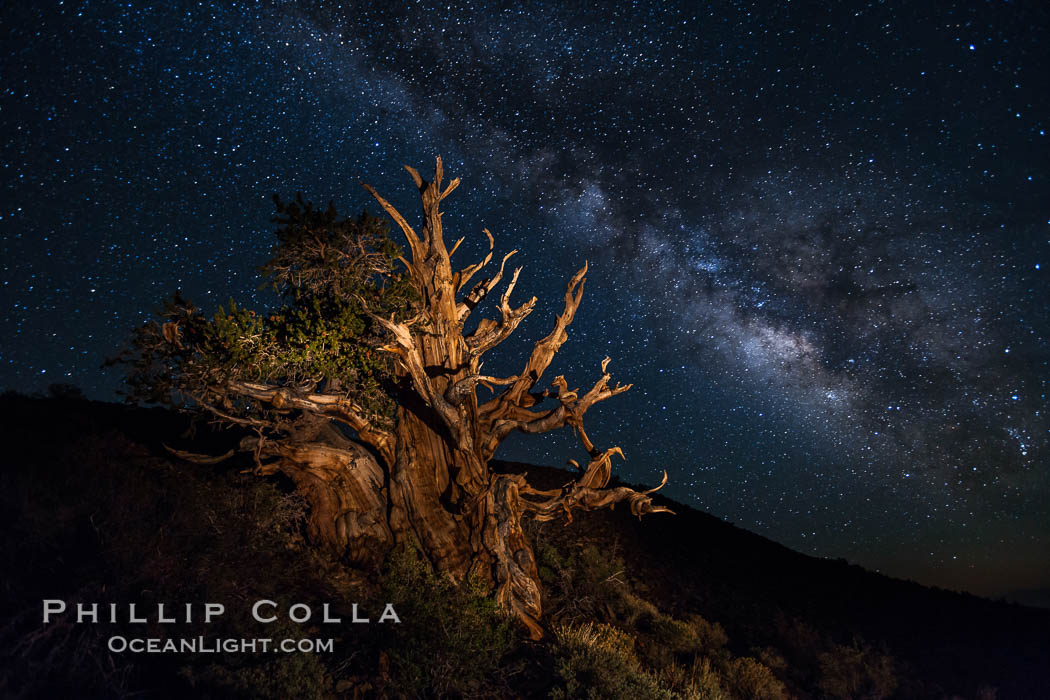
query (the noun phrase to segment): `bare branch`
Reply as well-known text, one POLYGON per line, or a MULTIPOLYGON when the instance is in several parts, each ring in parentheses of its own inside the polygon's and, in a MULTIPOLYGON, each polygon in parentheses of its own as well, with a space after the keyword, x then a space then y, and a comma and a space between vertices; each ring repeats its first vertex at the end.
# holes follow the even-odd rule
MULTIPOLYGON (((362 183, 362 185, 377 201, 386 212, 390 215, 403 231, 409 244, 410 249, 413 257, 413 261, 417 263, 421 262, 425 256, 425 249, 422 242, 414 230, 395 207, 377 193, 375 189, 370 185, 362 183)), ((418 173, 409 169, 413 173, 415 178, 419 178, 418 173)), ((410 270, 414 269, 406 263, 410 270)))
POLYGON ((440 211, 439 206, 443 197, 440 193, 443 174, 443 163, 440 155, 436 159, 434 181, 428 184, 413 168, 405 166, 412 176, 415 183, 420 190, 424 216, 423 241, 427 252, 437 254, 447 266, 448 256, 444 246, 440 211))
POLYGON ((499 396, 481 407, 482 413, 487 416, 497 415, 509 405, 531 405, 532 401, 529 392, 539 380, 557 352, 568 337, 566 330, 571 323, 582 299, 588 265, 585 261, 584 266, 570 279, 564 297, 564 309, 556 318, 555 326, 550 334, 536 343, 524 370, 519 376, 519 380, 499 396))
POLYGON ((553 409, 542 413, 536 413, 519 407, 516 413, 521 414, 528 414, 527 418, 516 417, 512 419, 504 419, 496 422, 489 434, 489 442, 491 446, 491 453, 494 454, 497 446, 512 432, 516 430, 527 434, 538 434, 551 431, 565 426, 568 414, 565 403, 553 409))
POLYGON ((655 492, 661 489, 665 486, 668 481, 668 475, 666 470, 664 470, 662 479, 661 483, 657 486, 651 489, 647 490, 642 493, 646 494, 656 493, 655 492))
MULTIPOLYGON (((420 192, 424 191, 426 188, 428 183, 424 180, 416 169, 405 164, 404 169, 409 173, 420 192)), ((437 162, 440 164, 440 157, 437 162)))
POLYGON ((456 291, 460 291, 467 284, 474 274, 490 262, 494 251, 494 237, 488 229, 482 229, 488 238, 489 246, 488 253, 482 261, 468 266, 462 270, 456 273, 453 280, 456 291))
POLYGON ((460 178, 454 178, 448 185, 445 190, 441 193, 440 198, 442 200, 449 196, 449 194, 459 186, 460 182, 460 178))
POLYGON ((521 499, 527 511, 532 512, 535 519, 539 521, 551 520, 563 511, 570 521, 572 509, 591 510, 614 506, 616 503, 627 500, 632 513, 640 518, 644 515, 655 513, 675 513, 669 507, 652 505, 650 496, 626 487, 620 487, 612 489, 574 489, 559 498, 539 503, 534 503, 525 498, 521 499))
POLYGON ((274 424, 270 422, 254 418, 247 418, 234 416, 218 409, 205 400, 202 396, 195 394, 191 394, 192 398, 196 401, 198 405, 224 421, 239 425, 257 428, 275 428, 274 424))
POLYGON ((549 521, 562 512, 570 522, 573 510, 591 510, 613 506, 620 501, 627 501, 632 513, 638 517, 652 513, 674 513, 669 507, 652 505, 650 495, 664 486, 668 478, 666 470, 659 486, 640 492, 627 487, 607 488, 611 473, 611 458, 613 454, 623 455, 619 448, 611 448, 592 460, 585 471, 576 482, 567 485, 557 494, 547 491, 536 490, 527 485, 519 489, 522 496, 521 502, 527 511, 531 512, 537 521, 549 521), (525 495, 538 497, 542 500, 528 500, 525 495))
POLYGON ((451 257, 462 243, 465 239, 465 237, 460 237, 449 251, 449 256, 451 257))
MULTIPOLYGON (((570 390, 564 377, 559 375, 552 382, 555 391, 546 390, 541 394, 529 394, 527 403, 531 405, 546 398, 556 398, 560 405, 545 412, 531 411, 523 405, 504 403, 499 406, 498 418, 494 418, 481 444, 485 446, 486 454, 492 456, 499 444, 514 430, 529 434, 536 434, 550 431, 569 425, 577 433, 589 455, 594 458, 599 454, 583 428, 583 417, 592 406, 631 389, 631 384, 609 387, 610 374, 606 370, 610 361, 607 356, 601 363, 603 374, 595 384, 581 397, 576 389, 570 390)), ((485 411, 487 407, 501 400, 505 394, 482 406, 480 410, 485 411)))
POLYGON ((516 309, 512 309, 509 305, 509 298, 517 282, 521 268, 517 268, 514 273, 512 279, 501 297, 500 304, 501 319, 498 323, 487 319, 483 320, 473 334, 464 339, 472 357, 478 357, 495 347, 513 333, 524 319, 532 312, 537 301, 535 296, 516 309))
POLYGON ((517 375, 506 378, 498 378, 490 376, 475 374, 460 380, 449 387, 445 394, 446 400, 451 404, 456 406, 460 405, 479 383, 491 388, 496 385, 508 385, 512 383, 517 379, 517 375))
POLYGON ((222 455, 214 456, 184 451, 175 449, 165 444, 164 447, 167 451, 183 460, 198 464, 207 465, 217 464, 230 458, 237 452, 234 448, 222 455))
MULTIPOLYGON (((492 278, 478 283, 467 296, 458 306, 458 321, 463 323, 476 306, 488 296, 501 280, 504 273, 505 264, 510 257, 517 253, 517 249, 507 254, 502 261, 499 272, 492 278)), ((511 283, 503 295, 504 299, 508 298, 516 282, 521 269, 517 267, 511 283)), ((531 303, 536 303, 534 297, 531 303)))
POLYGON ((360 408, 344 397, 328 394, 301 394, 284 387, 244 382, 229 382, 228 389, 235 393, 268 403, 277 409, 290 408, 330 416, 343 422, 356 431, 363 440, 373 446, 388 464, 393 464, 394 456, 395 438, 392 434, 375 426, 360 414, 360 408))
POLYGON ((610 362, 610 357, 605 357, 601 364, 603 373, 601 377, 595 384, 577 403, 574 407, 574 412, 580 417, 593 405, 614 396, 625 392, 630 389, 633 385, 629 384, 625 385, 617 385, 611 388, 608 385, 611 375, 605 370, 610 362))

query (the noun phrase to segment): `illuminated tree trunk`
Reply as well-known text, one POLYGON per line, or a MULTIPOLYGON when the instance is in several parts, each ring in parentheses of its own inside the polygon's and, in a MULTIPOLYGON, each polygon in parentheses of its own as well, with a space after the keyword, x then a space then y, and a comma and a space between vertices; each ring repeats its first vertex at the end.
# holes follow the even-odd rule
POLYGON ((409 247, 404 263, 421 302, 419 315, 405 322, 373 317, 389 332, 390 342, 382 349, 394 355, 401 389, 393 428, 376 427, 350 399, 325 393, 298 393, 291 388, 232 382, 227 390, 283 409, 296 409, 337 420, 353 429, 376 456, 333 439, 263 445, 266 456, 278 457, 261 470, 285 472, 303 491, 311 502, 310 535, 359 563, 377 560, 396 540, 416 541, 435 567, 457 581, 476 574, 496 587, 499 604, 518 618, 535 638, 542 636, 539 580, 533 550, 520 525, 524 516, 543 520, 626 501, 635 515, 668 510, 652 504, 649 493, 623 488, 608 489, 613 454, 623 456, 618 447, 599 451, 584 431, 583 416, 590 407, 631 387, 609 385, 608 358, 600 362, 602 375, 589 390, 570 389, 564 377, 556 377, 546 389, 535 388, 563 342, 582 298, 587 264, 570 279, 553 331, 535 345, 520 374, 500 379, 480 374, 481 357, 511 335, 536 304, 535 297, 515 308, 509 302, 521 269, 515 270, 498 301, 499 319, 483 319, 469 335, 463 332, 469 316, 500 284, 510 252, 496 273, 467 288, 472 278, 491 261, 494 239, 486 229, 490 249, 484 260, 453 272, 451 257, 460 243, 446 249, 438 205, 460 184, 455 178, 442 190, 442 164, 439 157, 433 182, 426 182, 414 169, 408 168, 422 199, 423 223, 420 234, 370 186, 364 185, 404 232, 409 247), (568 426, 574 430, 591 458, 576 480, 552 492, 529 487, 524 475, 494 474, 488 466, 500 443, 512 432, 541 433, 568 426), (477 385, 499 392, 487 402, 478 403, 477 385))

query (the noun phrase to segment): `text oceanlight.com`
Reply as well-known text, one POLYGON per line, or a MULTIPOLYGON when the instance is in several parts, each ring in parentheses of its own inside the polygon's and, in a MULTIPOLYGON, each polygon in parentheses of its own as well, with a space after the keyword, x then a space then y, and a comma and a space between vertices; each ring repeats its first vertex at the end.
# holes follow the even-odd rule
POLYGON ((265 653, 319 653, 332 652, 334 648, 334 639, 293 639, 289 638, 276 640, 268 638, 238 639, 233 638, 221 639, 208 639, 204 637, 174 639, 144 638, 114 636, 108 639, 108 650, 114 653, 265 653))

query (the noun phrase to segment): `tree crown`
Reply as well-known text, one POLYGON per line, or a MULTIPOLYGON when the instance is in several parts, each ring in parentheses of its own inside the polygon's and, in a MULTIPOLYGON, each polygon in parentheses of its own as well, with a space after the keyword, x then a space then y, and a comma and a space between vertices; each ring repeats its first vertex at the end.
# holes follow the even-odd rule
POLYGON ((280 423, 280 414, 250 397, 233 398, 220 388, 232 381, 275 384, 309 392, 322 387, 325 391, 351 397, 368 413, 388 417, 393 407, 389 389, 392 373, 391 359, 379 350, 384 332, 370 314, 403 318, 414 305, 414 291, 405 276, 399 273, 401 249, 390 237, 388 225, 364 211, 356 217, 341 216, 331 203, 323 211, 299 196, 287 203, 275 195, 277 236, 271 257, 260 270, 281 301, 270 312, 258 313, 231 300, 208 316, 178 291, 163 302, 156 318, 135 331, 130 348, 119 358, 129 365, 126 394, 130 400, 181 406, 196 404, 237 421, 280 423))

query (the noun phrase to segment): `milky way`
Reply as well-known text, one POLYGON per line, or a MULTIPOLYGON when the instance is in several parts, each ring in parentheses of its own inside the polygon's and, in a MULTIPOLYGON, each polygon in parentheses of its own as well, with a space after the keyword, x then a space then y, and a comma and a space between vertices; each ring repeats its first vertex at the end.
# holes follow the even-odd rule
MULTIPOLYGON (((531 342, 547 333, 566 280, 585 259, 591 263, 585 302, 553 368, 579 387, 595 379, 602 356, 612 356, 614 378, 636 387, 590 413, 588 432, 601 445, 620 444, 629 459, 617 465, 625 481, 653 483, 668 469, 668 494, 808 553, 841 558, 923 582, 996 594, 1015 588, 1050 585, 1050 473, 1046 398, 1050 213, 1048 190, 1047 11, 1004 5, 844 3, 833 8, 718 3, 702 9, 652 2, 596 8, 364 4, 341 10, 323 3, 183 5, 61 3, 2 10, 3 239, 2 386, 32 393, 56 382, 76 382, 92 397, 112 399, 121 378, 98 367, 168 291, 179 288, 203 307, 246 296, 263 305, 255 269, 268 254, 270 194, 296 192, 353 210, 370 204, 357 182, 369 181, 405 211, 415 211, 402 163, 426 169, 438 153, 464 185, 446 205, 446 229, 467 237, 462 260, 480 256, 489 226, 500 250, 521 249, 518 294, 542 300, 489 370, 515 372, 531 342)), ((509 441, 500 457, 555 464, 581 455, 571 433, 509 441)))

